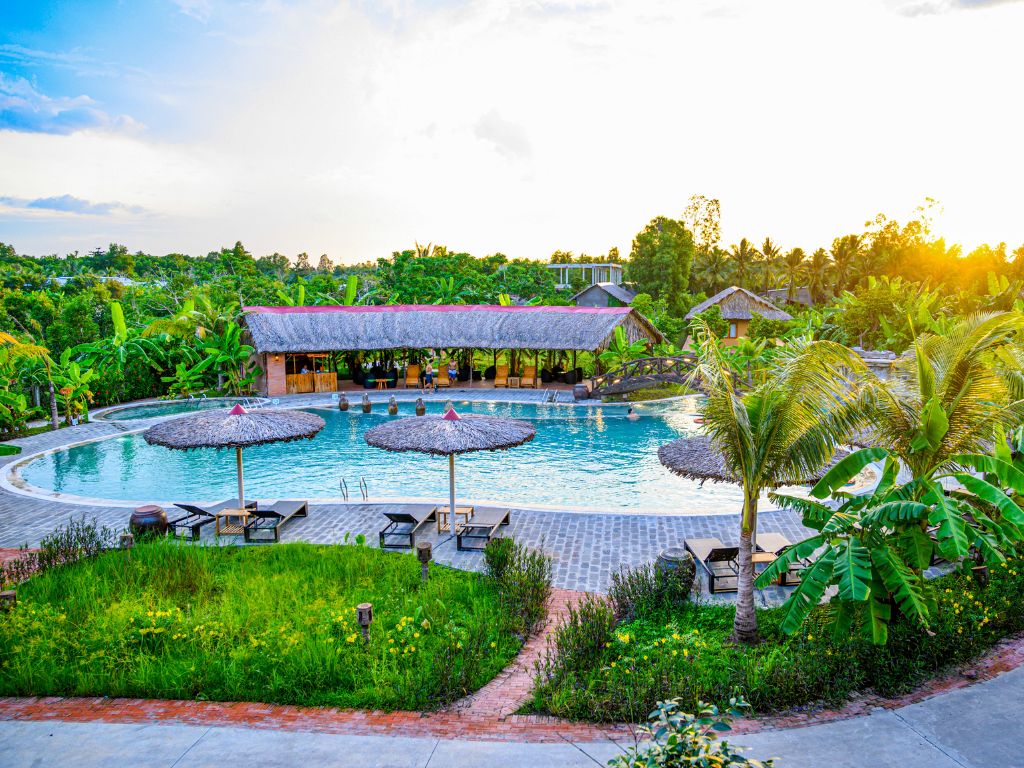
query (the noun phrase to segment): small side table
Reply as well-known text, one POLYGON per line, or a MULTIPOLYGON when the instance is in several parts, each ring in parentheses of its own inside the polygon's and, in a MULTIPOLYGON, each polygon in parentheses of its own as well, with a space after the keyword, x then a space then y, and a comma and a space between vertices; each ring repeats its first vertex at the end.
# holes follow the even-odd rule
POLYGON ((377 390, 383 390, 387 388, 388 383, 387 379, 378 379, 376 382, 376 386, 377 390))
MULTIPOLYGON (((449 509, 448 505, 436 507, 437 533, 451 531, 451 523, 449 509)), ((474 508, 470 506, 460 506, 456 505, 455 510, 456 523, 459 517, 463 517, 463 522, 467 522, 474 516, 474 508)))
POLYGON ((244 535, 244 529, 250 516, 250 510, 238 508, 226 508, 215 513, 215 535, 244 535), (235 521, 231 521, 234 517, 235 521))
POLYGON ((521 388, 521 377, 516 377, 510 376, 508 379, 508 388, 521 388))

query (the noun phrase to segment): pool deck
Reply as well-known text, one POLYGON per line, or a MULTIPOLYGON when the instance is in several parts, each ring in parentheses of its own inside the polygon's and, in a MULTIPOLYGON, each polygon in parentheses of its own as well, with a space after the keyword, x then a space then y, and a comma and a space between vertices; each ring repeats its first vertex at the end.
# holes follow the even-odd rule
MULTIPOLYGON (((653 562, 664 547, 680 546, 686 538, 717 537, 727 544, 738 541, 738 514, 692 515, 663 515, 512 508, 512 523, 502 534, 547 552, 553 559, 554 587, 591 592, 607 592, 612 574, 623 566, 635 566, 653 562)), ((125 528, 130 511, 123 506, 99 503, 70 503, 14 493, 0 488, 0 547, 34 546, 56 527, 83 515, 118 530, 125 528)), ((385 511, 407 505, 373 502, 372 498, 366 503, 312 504, 308 518, 293 520, 283 531, 282 540, 337 544, 363 534, 371 546, 376 546, 385 511)), ((159 420, 108 421, 97 418, 91 423, 12 441, 23 448, 23 455, 1 458, 4 476, 27 455, 63 446, 135 431, 159 420)), ((480 553, 457 552, 453 536, 431 530, 422 538, 433 542, 435 561, 463 569, 480 570, 483 565, 480 553)), ((544 390, 454 391, 425 396, 425 400, 483 399, 510 402, 543 402, 544 390), (523 394, 536 398, 522 401, 523 394)), ((759 530, 781 532, 794 542, 808 534, 795 513, 775 510, 760 513, 759 530)), ((328 395, 282 397, 283 407, 331 406, 328 395)), ((762 605, 775 603, 785 595, 778 587, 758 592, 762 605)), ((212 530, 204 530, 202 542, 236 544, 236 537, 212 538, 212 530)), ((371 393, 371 400, 380 408, 390 394, 371 393)), ((414 399, 420 394, 410 390, 408 397, 414 399)))

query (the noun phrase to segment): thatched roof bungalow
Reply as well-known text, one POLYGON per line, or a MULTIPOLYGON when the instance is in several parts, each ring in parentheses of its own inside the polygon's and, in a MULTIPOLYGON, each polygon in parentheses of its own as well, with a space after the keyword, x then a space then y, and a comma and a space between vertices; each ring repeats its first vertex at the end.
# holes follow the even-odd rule
POLYGON ((733 286, 723 290, 692 308, 684 319, 691 320, 695 316, 717 305, 724 320, 729 323, 728 335, 722 340, 726 345, 735 344, 737 339, 746 336, 749 324, 755 314, 774 320, 793 320, 792 316, 774 305, 764 298, 742 287, 733 286))
POLYGON ((600 351, 606 348, 620 326, 630 341, 645 340, 658 344, 663 337, 646 318, 630 307, 497 306, 485 305, 387 305, 367 306, 244 307, 244 321, 267 379, 266 394, 283 394, 284 376, 294 374, 286 369, 287 357, 313 354, 427 349, 600 351))

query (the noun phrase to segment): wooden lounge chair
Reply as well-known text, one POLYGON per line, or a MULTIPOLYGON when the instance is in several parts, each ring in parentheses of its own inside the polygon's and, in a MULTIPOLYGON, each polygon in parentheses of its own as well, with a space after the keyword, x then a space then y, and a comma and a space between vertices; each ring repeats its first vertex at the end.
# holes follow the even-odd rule
POLYGON ((405 383, 406 388, 412 387, 419 388, 421 379, 420 366, 416 364, 411 364, 407 366, 406 372, 405 383))
POLYGON ((719 592, 735 592, 738 588, 738 567, 736 562, 739 552, 738 547, 727 547, 718 538, 687 539, 684 546, 693 556, 696 562, 707 572, 709 592, 713 594, 719 592))
POLYGON ((435 381, 438 387, 451 387, 451 382, 447 368, 443 366, 437 372, 435 381))
MULTIPOLYGON (((763 532, 756 535, 756 548, 758 552, 769 553, 773 554, 777 557, 793 546, 786 536, 777 532, 763 532)), ((800 573, 807 564, 805 560, 797 560, 792 563, 787 571, 779 576, 779 586, 793 586, 800 583, 800 573)))
POLYGON ((308 503, 304 501, 279 501, 264 507, 257 504, 255 509, 250 511, 250 518, 244 528, 244 541, 249 542, 272 541, 277 543, 280 539, 280 532, 284 525, 295 517, 306 517, 308 513, 308 503), (261 537, 267 533, 271 534, 270 538, 261 537))
POLYGON ((509 367, 506 365, 500 365, 496 367, 494 383, 494 388, 503 387, 508 387, 509 367))
POLYGON ((537 388, 536 367, 534 366, 526 366, 520 381, 520 386, 523 388, 537 388))
POLYGON ((510 510, 482 510, 477 512, 466 522, 455 526, 457 551, 479 551, 485 549, 488 542, 495 537, 501 526, 510 524, 510 510))
MULTIPOLYGON (((236 497, 208 507, 187 503, 175 503, 176 506, 183 510, 187 514, 168 521, 168 535, 174 536, 181 535, 194 541, 199 539, 202 527, 214 521, 216 513, 224 509, 231 509, 238 508, 239 501, 236 497)), ((252 509, 256 507, 256 501, 246 502, 246 507, 252 509)))
POLYGON ((384 516, 390 521, 379 533, 380 549, 413 549, 415 545, 415 538, 420 529, 436 520, 436 508, 427 509, 384 512, 384 516))

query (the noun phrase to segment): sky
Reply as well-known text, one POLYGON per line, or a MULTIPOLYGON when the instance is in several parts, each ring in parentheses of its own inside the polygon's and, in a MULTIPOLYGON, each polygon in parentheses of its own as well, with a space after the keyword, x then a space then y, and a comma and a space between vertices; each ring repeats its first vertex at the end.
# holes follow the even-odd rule
POLYGON ((545 259, 556 249, 600 255, 613 246, 627 253, 633 237, 655 215, 679 217, 692 194, 720 199, 724 247, 744 237, 812 250, 847 232, 859 232, 879 211, 903 221, 929 196, 940 201, 935 230, 968 249, 983 243, 1024 244, 1024 63, 1019 54, 1024 2, 981 0, 400 0, 3 0, 0 4, 0 240, 27 254, 84 252, 114 241, 147 252, 204 254, 241 240, 254 255, 306 252, 344 262, 371 260, 428 241, 471 253, 545 259))

